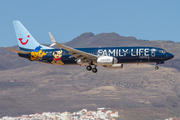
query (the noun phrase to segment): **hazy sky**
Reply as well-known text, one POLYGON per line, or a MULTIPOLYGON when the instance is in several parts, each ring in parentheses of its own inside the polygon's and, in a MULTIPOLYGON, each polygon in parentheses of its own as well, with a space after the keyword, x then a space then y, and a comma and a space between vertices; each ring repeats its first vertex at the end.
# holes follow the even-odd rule
POLYGON ((17 42, 13 25, 12 20, 19 20, 27 29, 39 43, 44 43, 51 44, 51 42, 48 33, 50 31, 58 42, 67 42, 80 35, 86 32, 93 32, 94 34, 114 32, 120 35, 125 36, 133 36, 138 39, 153 40, 171 40, 176 42, 180 42, 180 0, 0 0, 0 47, 17 45, 17 42))

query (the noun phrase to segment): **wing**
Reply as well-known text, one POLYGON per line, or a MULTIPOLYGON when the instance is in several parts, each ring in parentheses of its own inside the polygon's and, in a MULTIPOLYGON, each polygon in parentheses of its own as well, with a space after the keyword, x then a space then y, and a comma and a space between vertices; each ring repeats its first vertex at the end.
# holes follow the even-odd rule
POLYGON ((61 48, 65 49, 65 50, 69 51, 70 56, 71 54, 70 58, 73 57, 78 58, 76 59, 81 59, 82 60, 83 59, 94 60, 98 58, 98 56, 93 54, 92 54, 82 51, 69 47, 65 45, 63 45, 57 42, 54 38, 50 32, 49 33, 50 37, 52 41, 52 45, 51 46, 55 45, 60 47, 61 48))

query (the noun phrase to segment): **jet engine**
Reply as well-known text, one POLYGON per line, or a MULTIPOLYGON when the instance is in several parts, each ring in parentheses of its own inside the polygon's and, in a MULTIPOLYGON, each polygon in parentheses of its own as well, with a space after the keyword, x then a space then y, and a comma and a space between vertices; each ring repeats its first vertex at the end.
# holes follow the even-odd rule
POLYGON ((114 64, 110 66, 106 66, 107 69, 122 69, 123 68, 123 64, 114 64))
POLYGON ((100 56, 97 60, 97 65, 106 65, 107 66, 112 65, 117 63, 119 61, 115 58, 110 56, 100 56))

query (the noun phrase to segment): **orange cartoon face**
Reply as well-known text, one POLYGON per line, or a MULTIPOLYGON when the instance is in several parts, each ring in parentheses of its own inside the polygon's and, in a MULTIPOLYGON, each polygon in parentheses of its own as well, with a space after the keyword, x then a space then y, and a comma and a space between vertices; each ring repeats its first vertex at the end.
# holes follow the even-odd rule
POLYGON ((39 52, 35 52, 31 51, 31 60, 42 60, 42 57, 48 54, 41 50, 37 51, 39 52))

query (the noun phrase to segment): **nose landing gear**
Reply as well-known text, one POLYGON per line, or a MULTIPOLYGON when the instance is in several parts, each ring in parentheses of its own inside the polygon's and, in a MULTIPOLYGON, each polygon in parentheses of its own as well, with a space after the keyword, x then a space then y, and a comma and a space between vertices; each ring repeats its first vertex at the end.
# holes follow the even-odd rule
POLYGON ((159 68, 159 66, 155 66, 155 69, 158 70, 159 68))
POLYGON ((157 71, 159 68, 158 64, 159 64, 157 61, 155 68, 157 71))
POLYGON ((156 62, 156 64, 155 69, 158 70, 159 68, 158 64, 164 64, 164 61, 159 61, 161 62, 156 62))

